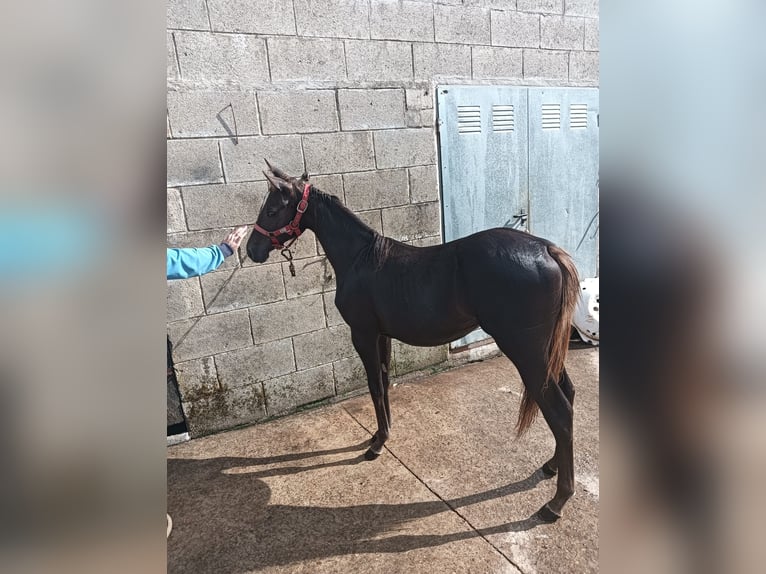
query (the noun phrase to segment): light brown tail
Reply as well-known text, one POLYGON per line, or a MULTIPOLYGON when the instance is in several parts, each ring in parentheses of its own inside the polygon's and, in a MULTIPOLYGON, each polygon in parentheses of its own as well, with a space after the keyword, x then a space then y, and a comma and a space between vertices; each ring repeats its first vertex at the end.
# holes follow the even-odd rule
MULTIPOLYGON (((545 384, 552 380, 557 383, 560 379, 568 349, 573 314, 580 296, 580 288, 577 270, 573 261, 567 252, 554 245, 548 247, 548 252, 560 267, 562 275, 562 299, 558 317, 554 326, 548 346, 546 376, 545 384)), ((538 406, 525 387, 517 424, 517 436, 521 436, 529 427, 535 419, 538 410, 538 406)))

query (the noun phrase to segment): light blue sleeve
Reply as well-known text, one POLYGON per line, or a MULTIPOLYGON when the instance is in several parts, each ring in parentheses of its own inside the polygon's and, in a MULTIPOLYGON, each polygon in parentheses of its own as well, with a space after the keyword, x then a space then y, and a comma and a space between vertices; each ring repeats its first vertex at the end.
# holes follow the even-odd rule
POLYGON ((210 272, 216 269, 223 263, 225 256, 220 247, 215 245, 203 248, 183 248, 167 249, 167 279, 183 279, 200 275, 210 272))

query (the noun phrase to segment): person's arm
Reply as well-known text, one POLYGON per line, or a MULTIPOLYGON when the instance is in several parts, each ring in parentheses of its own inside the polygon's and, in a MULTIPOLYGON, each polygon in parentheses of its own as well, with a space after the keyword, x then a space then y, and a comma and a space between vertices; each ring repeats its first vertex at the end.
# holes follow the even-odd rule
MULTIPOLYGON (((225 256, 223 251, 220 246, 213 245, 205 248, 185 248, 167 249, 167 279, 183 279, 205 274, 216 269, 223 263, 225 256)), ((229 248, 229 254, 233 253, 229 248)))
POLYGON ((183 248, 167 249, 167 279, 183 279, 205 274, 219 268, 225 258, 233 254, 239 246, 247 231, 247 227, 240 227, 230 234, 226 238, 220 245, 214 245, 204 248, 183 248))

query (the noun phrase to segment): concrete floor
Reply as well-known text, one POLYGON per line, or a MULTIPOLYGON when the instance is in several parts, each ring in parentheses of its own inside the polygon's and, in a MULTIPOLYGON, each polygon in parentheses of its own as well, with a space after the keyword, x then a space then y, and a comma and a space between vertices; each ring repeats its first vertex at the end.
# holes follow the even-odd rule
POLYGON ((168 509, 174 524, 168 543, 168 572, 234 574, 257 572, 515 573, 592 572, 598 571, 598 350, 589 348, 571 349, 566 365, 577 390, 575 405, 575 456, 577 487, 562 519, 554 524, 542 524, 533 515, 555 492, 555 480, 543 480, 539 468, 553 453, 554 441, 541 416, 524 438, 515 441, 513 433, 522 386, 516 370, 506 358, 499 357, 394 387, 390 393, 394 432, 381 456, 373 462, 361 458, 376 424, 372 405, 368 395, 274 421, 188 442, 168 449, 168 509))

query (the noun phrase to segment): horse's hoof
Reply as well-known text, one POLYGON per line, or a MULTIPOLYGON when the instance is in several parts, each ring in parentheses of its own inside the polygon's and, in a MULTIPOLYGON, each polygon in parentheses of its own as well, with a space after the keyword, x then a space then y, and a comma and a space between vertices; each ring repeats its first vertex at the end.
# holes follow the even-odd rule
POLYGON ((364 457, 365 459, 369 461, 374 460, 380 456, 380 453, 376 453, 370 448, 365 452, 364 457))
POLYGON ((550 465, 547 461, 541 468, 543 474, 547 477, 552 477, 556 475, 557 474, 557 470, 550 465))
POLYGON ((550 523, 556 522, 560 517, 561 519, 561 514, 557 513, 550 508, 548 504, 546 504, 542 507, 541 507, 537 514, 540 519, 545 522, 550 523))

